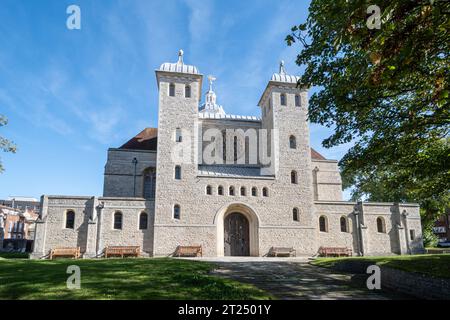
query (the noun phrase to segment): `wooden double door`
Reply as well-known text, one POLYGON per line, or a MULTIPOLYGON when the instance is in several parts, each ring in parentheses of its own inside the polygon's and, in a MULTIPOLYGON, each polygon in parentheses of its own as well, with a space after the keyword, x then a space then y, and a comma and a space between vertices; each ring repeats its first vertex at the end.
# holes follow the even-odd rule
POLYGON ((227 215, 224 222, 224 252, 225 256, 250 256, 249 230, 249 221, 243 214, 239 213, 232 213, 227 215))

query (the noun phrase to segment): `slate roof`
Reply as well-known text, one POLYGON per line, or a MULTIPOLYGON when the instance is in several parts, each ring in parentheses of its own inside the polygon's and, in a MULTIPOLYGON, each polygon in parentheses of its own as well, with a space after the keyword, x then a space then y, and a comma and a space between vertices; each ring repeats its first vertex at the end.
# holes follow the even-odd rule
POLYGON ((206 112, 202 113, 199 113, 199 118, 202 119, 216 119, 237 120, 242 120, 256 122, 260 122, 261 118, 260 117, 252 116, 245 116, 237 115, 225 114, 213 113, 206 112))
POLYGON ((207 176, 224 177, 263 177, 260 173, 260 167, 250 167, 230 165, 199 165, 198 170, 198 174, 207 176))

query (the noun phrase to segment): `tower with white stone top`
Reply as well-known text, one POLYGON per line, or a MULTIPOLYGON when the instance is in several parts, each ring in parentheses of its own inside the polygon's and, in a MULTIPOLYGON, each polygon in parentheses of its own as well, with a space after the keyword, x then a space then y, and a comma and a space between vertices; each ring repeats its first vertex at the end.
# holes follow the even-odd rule
POLYGON ((273 151, 272 155, 273 163, 265 168, 266 174, 273 174, 280 185, 280 191, 286 194, 291 194, 292 198, 286 199, 286 208, 297 207, 303 220, 302 224, 306 226, 312 226, 314 210, 313 199, 311 157, 309 129, 307 116, 308 110, 308 102, 307 89, 298 87, 299 76, 290 75, 286 72, 284 61, 280 61, 279 72, 273 74, 258 104, 262 111, 261 127, 272 132, 271 138, 273 151))
POLYGON ((202 81, 203 77, 195 66, 184 64, 184 53, 180 49, 177 63, 164 63, 156 72, 159 94, 158 138, 157 149, 157 176, 155 201, 154 254, 160 254, 166 240, 166 236, 173 233, 176 226, 182 221, 186 221, 189 216, 184 213, 195 210, 195 203, 188 201, 186 196, 190 193, 197 174, 197 155, 195 151, 197 144, 196 136, 198 119, 198 110, 201 94, 202 81), (178 216, 184 219, 173 219, 178 216), (183 208, 183 212, 176 208, 183 208))

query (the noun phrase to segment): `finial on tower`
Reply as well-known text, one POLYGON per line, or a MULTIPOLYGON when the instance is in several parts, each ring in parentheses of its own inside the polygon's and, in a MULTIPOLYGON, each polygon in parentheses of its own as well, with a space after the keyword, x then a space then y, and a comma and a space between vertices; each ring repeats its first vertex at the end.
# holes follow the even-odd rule
POLYGON ((210 75, 208 75, 209 85, 209 90, 212 91, 213 91, 212 88, 213 81, 217 80, 216 79, 214 76, 210 75))
POLYGON ((207 78, 209 82, 209 90, 206 92, 205 97, 205 103, 200 107, 200 111, 201 113, 205 113, 218 114, 225 115, 225 113, 222 106, 218 105, 217 102, 217 98, 216 94, 213 90, 213 83, 216 79, 217 78, 209 74, 207 78))
POLYGON ((285 75, 286 73, 284 60, 282 60, 280 61, 280 65, 279 70, 280 68, 279 73, 280 74, 281 74, 285 75))
POLYGON ((178 53, 178 64, 183 64, 183 58, 184 52, 181 48, 178 53))

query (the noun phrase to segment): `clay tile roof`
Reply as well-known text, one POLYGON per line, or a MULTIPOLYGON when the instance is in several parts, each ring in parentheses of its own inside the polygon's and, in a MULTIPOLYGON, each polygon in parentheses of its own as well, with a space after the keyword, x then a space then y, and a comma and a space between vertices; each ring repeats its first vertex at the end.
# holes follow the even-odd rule
POLYGON ((311 158, 314 160, 326 160, 326 158, 319 153, 317 151, 312 148, 311 149, 311 158))
POLYGON ((146 128, 138 134, 120 147, 119 149, 123 149, 144 150, 152 150, 157 151, 157 132, 158 132, 157 128, 146 128))

